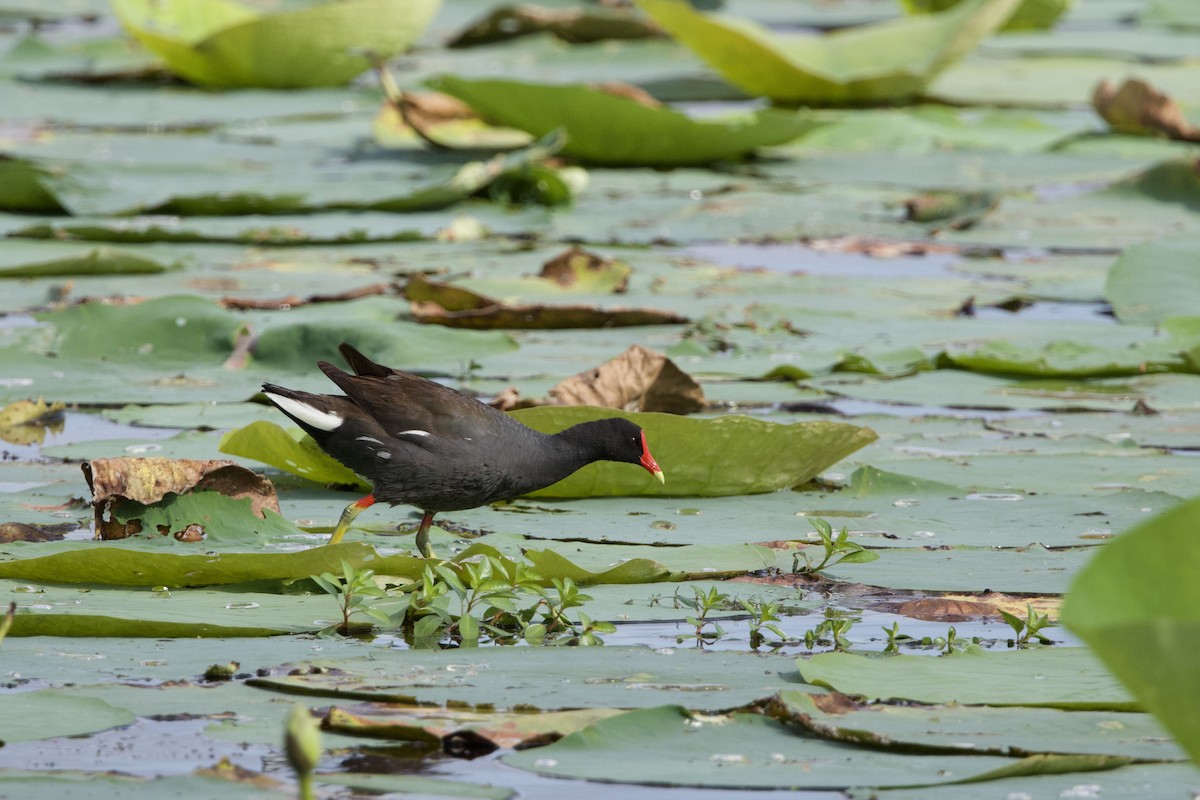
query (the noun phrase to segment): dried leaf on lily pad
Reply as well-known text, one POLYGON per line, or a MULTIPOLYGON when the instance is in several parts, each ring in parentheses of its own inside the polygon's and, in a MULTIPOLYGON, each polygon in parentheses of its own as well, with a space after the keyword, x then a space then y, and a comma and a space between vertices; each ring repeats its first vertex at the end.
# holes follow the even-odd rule
POLYGON ((452 48, 463 48, 509 40, 533 34, 547 32, 569 43, 585 43, 616 39, 639 39, 663 36, 662 30, 654 24, 623 9, 598 7, 554 9, 531 5, 497 7, 452 37, 446 44, 452 48))
POLYGON ((557 405, 588 405, 635 411, 687 414, 704 409, 706 405, 703 390, 695 380, 664 355, 634 344, 622 354, 595 368, 566 379, 549 390, 550 399, 557 405))
POLYGON ((395 83, 386 72, 384 81, 389 96, 374 124, 375 138, 385 147, 394 141, 407 148, 412 132, 435 147, 454 150, 477 150, 504 151, 515 150, 530 145, 536 138, 520 129, 486 124, 472 108, 458 99, 440 92, 413 92, 387 88, 395 83))
POLYGON ((568 137, 562 153, 590 163, 615 165, 666 166, 705 165, 716 161, 742 158, 760 147, 784 144, 822 124, 806 114, 769 109, 717 118, 695 119, 671 108, 653 108, 611 90, 578 84, 550 85, 508 80, 472 80, 446 75, 427 80, 429 87, 452 95, 470 104, 486 121, 520 129, 539 137, 561 128, 568 137))
POLYGON ((1127 79, 1117 88, 1110 81, 1104 80, 1095 88, 1092 100, 1094 108, 1113 130, 1121 133, 1144 136, 1165 136, 1171 139, 1186 141, 1200 141, 1200 127, 1191 125, 1174 99, 1156 89, 1147 82, 1137 79, 1127 79))
POLYGON ((369 57, 386 58, 404 51, 420 35, 440 5, 440 0, 346 0, 320 3, 304 8, 265 15, 230 0, 114 0, 113 7, 124 28, 147 48, 162 58, 173 72, 192 83, 209 87, 252 87, 291 88, 342 85, 371 67, 369 57))
MULTIPOLYGON (((1047 30, 1052 27, 1073 4, 1075 0, 1023 0, 1016 10, 1000 30, 1007 32, 1018 31, 1047 30)), ((908 14, 927 14, 945 11, 957 5, 962 0, 901 0, 901 4, 908 14)))
POLYGON ((493 298, 450 284, 428 280, 422 275, 413 275, 405 289, 405 295, 411 302, 411 313, 418 322, 466 329, 559 329, 621 327, 667 324, 686 324, 687 318, 669 311, 645 308, 611 307, 604 308, 585 305, 510 305, 493 298))
MULTIPOLYGON (((84 476, 92 492, 97 536, 103 539, 125 538, 140 531, 143 525, 137 520, 119 521, 113 511, 126 500, 145 506, 157 503, 170 495, 183 495, 195 492, 215 492, 229 497, 250 499, 252 513, 264 519, 266 509, 279 513, 279 505, 273 484, 265 477, 227 460, 203 460, 133 457, 119 457, 93 460, 82 464, 84 476)), ((179 532, 185 539, 189 536, 184 525, 179 532)))
POLYGON ((36 400, 17 400, 0 409, 0 439, 16 445, 40 444, 44 440, 47 430, 54 432, 61 432, 64 424, 62 414, 65 404, 59 402, 49 403, 40 398, 36 400))
POLYGON ((688 319, 672 312, 646 308, 614 307, 604 308, 580 305, 510 305, 496 304, 485 308, 452 312, 435 303, 415 303, 412 307, 413 316, 421 323, 443 325, 448 327, 484 330, 605 328, 671 324, 686 324, 688 319))
POLYGON ((694 10, 688 0, 636 0, 636 4, 674 37, 705 60, 729 82, 754 96, 763 96, 780 105, 839 105, 910 101, 921 95, 934 77, 975 48, 1009 19, 1021 0, 965 0, 950 10, 927 16, 905 18, 843 30, 824 36, 779 35, 748 19, 706 14, 694 10))

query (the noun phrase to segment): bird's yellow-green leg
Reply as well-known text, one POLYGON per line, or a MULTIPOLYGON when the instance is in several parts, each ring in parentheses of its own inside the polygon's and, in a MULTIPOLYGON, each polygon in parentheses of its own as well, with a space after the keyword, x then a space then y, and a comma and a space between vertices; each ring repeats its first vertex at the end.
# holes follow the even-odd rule
POLYGON ((372 493, 350 504, 343 510, 338 523, 330 539, 327 544, 335 544, 339 543, 356 517, 364 510, 374 504, 376 500, 372 493))
POLYGON ((435 558, 429 540, 429 531, 435 512, 424 512, 423 518, 416 534, 416 545, 418 552, 426 559, 435 558))

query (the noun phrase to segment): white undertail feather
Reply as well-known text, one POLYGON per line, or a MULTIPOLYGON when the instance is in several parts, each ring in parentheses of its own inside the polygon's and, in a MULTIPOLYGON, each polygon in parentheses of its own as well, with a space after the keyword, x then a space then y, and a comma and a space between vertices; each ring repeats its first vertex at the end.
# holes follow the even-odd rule
POLYGON ((397 436, 414 436, 427 437, 431 435, 429 432, 422 430, 414 429, 412 430, 402 431, 397 434, 397 436))
POLYGON ((379 445, 383 445, 383 442, 376 438, 368 436, 360 436, 356 437, 356 441, 360 441, 377 444, 379 445))
POLYGON ((335 413, 323 411, 299 400, 267 392, 266 396, 284 412, 305 423, 315 428, 326 431, 332 431, 343 423, 343 418, 335 413))

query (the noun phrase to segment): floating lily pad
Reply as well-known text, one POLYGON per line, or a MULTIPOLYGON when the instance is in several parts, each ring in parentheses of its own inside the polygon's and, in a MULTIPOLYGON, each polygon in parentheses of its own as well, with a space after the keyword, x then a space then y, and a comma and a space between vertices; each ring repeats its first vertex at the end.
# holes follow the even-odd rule
POLYGON ((106 247, 99 247, 88 251, 81 251, 78 255, 59 258, 47 261, 21 264, 0 269, 0 278, 17 278, 104 275, 136 275, 157 274, 166 271, 168 267, 156 261, 134 254, 106 247))
POLYGON ((776 34, 749 20, 705 14, 695 11, 686 0, 637 0, 637 5, 672 35, 697 53, 734 85, 753 95, 764 96, 779 104, 843 105, 910 101, 921 94, 931 79, 966 54, 1006 22, 1021 0, 965 0, 951 10, 925 17, 911 18, 852 28, 820 37, 776 34))
POLYGON ((919 786, 1064 771, 1111 768, 1126 763, 1128 759, 1078 758, 1032 758, 1023 760, 966 753, 953 756, 886 753, 798 736, 794 729, 760 714, 737 712, 715 715, 692 714, 675 705, 638 710, 603 719, 547 747, 505 755, 504 762, 548 776, 686 787, 835 790, 855 785, 886 786, 919 786))
POLYGON ((10 744, 25 741, 82 735, 129 724, 135 721, 134 715, 125 709, 113 706, 101 699, 64 695, 54 689, 32 692, 18 692, 6 697, 6 709, 2 732, 3 741, 10 744))
POLYGON ((1196 268, 1196 255, 1200 246, 1200 238, 1186 237, 1155 241, 1129 247, 1117 258, 1108 274, 1105 295, 1113 307, 1113 311, 1123 323, 1158 324, 1170 317, 1200 315, 1200 272, 1196 268))
POLYGON ((843 653, 824 653, 797 662, 803 680, 850 695, 861 695, 870 700, 905 700, 923 703, 956 703, 968 705, 1021 706, 1120 711, 1138 708, 1129 694, 1085 648, 1058 647, 1025 651, 987 652, 975 647, 937 658, 907 655, 889 657, 843 653))
MULTIPOLYGON (((1062 15, 1068 11, 1075 0, 1023 0, 1001 29, 1003 31, 1044 30, 1053 27, 1062 15)), ((962 0, 900 0, 903 6, 909 14, 925 14, 941 12, 954 7, 962 0)))
POLYGON ((862 706, 844 697, 817 695, 791 690, 782 692, 779 698, 789 712, 798 715, 800 724, 817 735, 837 741, 853 742, 903 753, 914 747, 1018 756, 1040 753, 1083 753, 1162 761, 1180 760, 1186 757, 1150 715, 1115 711, 1092 711, 1037 708, 948 705, 928 706, 879 704, 862 706))
MULTIPOLYGON (((877 438, 871 429, 832 421, 782 425, 746 417, 724 417, 706 420, 685 418, 663 413, 627 413, 584 406, 535 408, 512 412, 517 419, 543 432, 555 432, 577 423, 609 416, 624 416, 643 426, 656 457, 667 476, 665 486, 648 474, 640 474, 623 464, 598 462, 531 496, 563 498, 634 495, 673 496, 719 496, 767 492, 803 484, 834 463, 877 438)), ((258 422, 228 434, 222 443, 221 452, 257 459, 302 477, 346 474, 331 457, 302 445, 272 423, 258 422)))
POLYGON ((944 362, 957 368, 988 374, 1007 375, 1018 377, 1106 378, 1175 371, 1190 371, 1190 367, 1181 354, 1179 345, 1169 341, 1154 341, 1140 342, 1125 348, 1098 347, 1086 342, 1059 340, 1037 347, 1027 347, 1007 342, 991 342, 971 352, 946 352, 940 357, 944 362))
POLYGON ((351 0, 321 3, 301 9, 265 15, 230 0, 115 0, 114 8, 123 25, 141 43, 164 59, 173 71, 190 82, 209 87, 258 87, 287 88, 341 85, 370 68, 369 54, 386 58, 404 51, 419 36, 440 5, 440 0, 410 0, 401 4, 384 0, 351 0))
POLYGON ((1148 710, 1155 714, 1195 761, 1200 758, 1200 720, 1192 711, 1200 700, 1200 689, 1193 656, 1200 644, 1200 597, 1194 576, 1200 558, 1193 537, 1200 520, 1200 500, 1191 500, 1135 527, 1105 547, 1077 577, 1062 611, 1063 621, 1080 635, 1148 710))
POLYGON ((514 417, 534 428, 550 433, 583 421, 616 414, 635 421, 645 429, 653 451, 666 476, 666 484, 659 484, 652 476, 633 474, 616 464, 598 462, 533 495, 544 497, 574 497, 604 495, 645 494, 660 496, 715 496, 759 493, 789 488, 805 483, 846 456, 875 440, 876 434, 868 428, 827 421, 782 425, 742 416, 725 416, 713 419, 696 419, 661 413, 632 414, 584 407, 541 407, 514 412, 514 417))
POLYGON ((652 108, 631 99, 581 85, 546 85, 507 80, 471 80, 445 75, 426 81, 432 88, 465 101, 488 120, 541 137, 559 128, 568 136, 562 152, 587 162, 610 165, 678 166, 741 158, 759 147, 786 143, 813 128, 816 123, 804 116, 770 109, 736 117, 697 120, 669 108, 652 108))

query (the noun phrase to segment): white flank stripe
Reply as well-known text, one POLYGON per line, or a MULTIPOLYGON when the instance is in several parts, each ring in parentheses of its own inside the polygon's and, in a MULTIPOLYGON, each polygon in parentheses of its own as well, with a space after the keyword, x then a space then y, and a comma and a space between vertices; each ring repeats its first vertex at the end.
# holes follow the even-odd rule
POLYGON ((360 441, 383 445, 383 442, 373 437, 367 436, 360 436, 356 437, 356 441, 360 441))
POLYGON ((295 418, 317 429, 331 431, 340 426, 344 420, 335 413, 322 411, 308 404, 295 399, 271 393, 265 393, 279 408, 295 418))
POLYGON ((399 436, 415 436, 428 437, 432 435, 427 431, 414 429, 414 430, 403 431, 397 434, 399 436))

